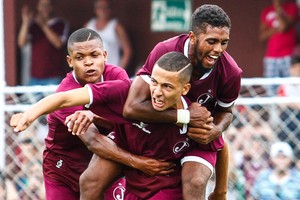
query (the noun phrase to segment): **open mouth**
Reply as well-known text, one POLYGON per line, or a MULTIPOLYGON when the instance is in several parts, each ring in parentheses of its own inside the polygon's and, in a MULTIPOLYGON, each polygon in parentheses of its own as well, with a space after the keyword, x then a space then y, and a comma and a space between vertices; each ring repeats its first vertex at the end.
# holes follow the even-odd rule
POLYGON ((216 56, 208 55, 206 58, 209 64, 212 65, 214 64, 219 57, 220 56, 216 56))
POLYGON ((87 69, 86 74, 90 76, 95 75, 96 71, 97 70, 90 69, 92 70, 88 70, 87 69))
POLYGON ((164 104, 162 100, 154 98, 152 98, 152 103, 154 108, 161 109, 163 108, 165 104, 164 104))

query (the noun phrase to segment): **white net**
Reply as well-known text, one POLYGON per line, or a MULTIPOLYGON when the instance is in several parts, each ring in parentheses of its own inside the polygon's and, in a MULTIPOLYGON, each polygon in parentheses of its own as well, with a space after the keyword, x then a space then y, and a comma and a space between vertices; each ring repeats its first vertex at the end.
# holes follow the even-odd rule
MULTIPOLYGON (((252 186, 253 181, 260 170, 268 166, 269 148, 274 141, 280 140, 288 142, 292 147, 296 156, 296 162, 300 157, 300 125, 300 86, 300 79, 295 78, 275 79, 243 79, 240 96, 236 103, 234 110, 234 118, 232 124, 225 133, 231 149, 231 156, 229 186, 230 190, 228 199, 249 199, 248 193, 252 186), (288 85, 294 88, 288 97, 268 97, 267 92, 271 84, 278 85, 288 85)), ((20 134, 15 134, 9 124, 10 117, 15 113, 26 110, 33 104, 42 97, 55 91, 56 86, 37 86, 33 87, 5 87, 0 94, 4 96, 5 102, 3 108, 4 116, 4 121, 0 123, 4 123, 4 141, 0 141, 0 143, 5 145, 2 155, 3 159, 0 186, 0 199, 9 199, 15 197, 15 199, 44 199, 44 193, 42 171, 41 165, 42 159, 42 152, 44 148, 44 138, 47 133, 47 128, 45 116, 39 118, 27 131, 20 134)))

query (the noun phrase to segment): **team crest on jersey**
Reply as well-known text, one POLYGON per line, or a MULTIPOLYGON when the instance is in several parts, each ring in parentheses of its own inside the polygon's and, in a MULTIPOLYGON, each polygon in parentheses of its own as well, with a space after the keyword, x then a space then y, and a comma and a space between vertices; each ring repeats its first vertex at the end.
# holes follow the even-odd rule
POLYGON ((189 147, 189 145, 188 141, 187 141, 183 140, 185 141, 180 141, 175 144, 173 148, 173 153, 176 154, 177 154, 183 151, 189 147))
POLYGON ((113 191, 113 196, 114 200, 122 200, 124 199, 125 187, 120 183, 118 183, 118 185, 113 191))
POLYGON ((137 127, 143 131, 144 132, 148 134, 149 134, 152 132, 148 130, 145 128, 149 125, 142 122, 138 123, 140 124, 134 123, 131 124, 137 127))
POLYGON ((208 93, 203 93, 205 94, 200 95, 197 100, 198 103, 202 105, 206 104, 208 102, 213 99, 213 98, 212 94, 208 93))

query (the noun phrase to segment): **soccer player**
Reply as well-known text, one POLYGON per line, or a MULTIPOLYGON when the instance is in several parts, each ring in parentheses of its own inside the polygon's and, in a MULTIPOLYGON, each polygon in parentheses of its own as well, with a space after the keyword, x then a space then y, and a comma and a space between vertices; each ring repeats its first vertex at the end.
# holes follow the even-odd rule
MULTIPOLYGON (((181 175, 180 174, 181 169, 179 161, 186 151, 198 144, 187 137, 187 125, 179 126, 173 123, 144 123, 140 121, 120 123, 118 115, 117 117, 109 116, 110 120, 117 122, 115 132, 115 140, 120 146, 134 154, 170 161, 177 163, 175 170, 172 174, 166 175, 149 176, 135 169, 124 167, 123 169, 126 179, 126 184, 125 199, 182 199, 181 175)), ((44 98, 23 114, 14 115, 11 120, 11 125, 15 127, 15 131, 23 130, 29 126, 33 120, 43 114, 53 110, 70 106, 88 104, 89 109, 97 114, 103 114, 97 112, 97 108, 106 106, 105 108, 122 116, 123 105, 125 102, 131 83, 129 79, 125 80, 108 81, 96 84, 88 84, 87 87, 61 93, 57 93, 44 98)), ((192 69, 189 59, 179 52, 172 52, 164 55, 157 61, 154 67, 151 78, 144 77, 150 81, 151 100, 154 110, 161 111, 172 108, 186 110, 190 102, 181 96, 187 94, 190 88, 189 80, 190 80, 192 69)), ((94 167, 93 171, 96 173, 94 167)))
POLYGON ((143 67, 138 73, 130 89, 129 94, 124 109, 124 118, 137 119, 144 121, 163 122, 174 122, 189 123, 189 137, 198 142, 206 145, 206 149, 215 151, 215 156, 209 158, 205 151, 198 149, 189 152, 186 162, 183 165, 182 176, 184 199, 204 199, 206 185, 208 180, 212 174, 212 169, 214 162, 210 169, 198 162, 191 162, 192 157, 201 160, 213 159, 215 162, 218 151, 218 159, 216 165, 216 186, 213 193, 211 194, 211 198, 218 199, 226 199, 227 185, 228 161, 228 151, 226 145, 222 151, 224 143, 222 132, 228 127, 232 120, 232 107, 239 94, 241 77, 242 71, 226 50, 228 45, 231 25, 230 19, 223 9, 215 5, 209 5, 205 4, 197 8, 192 15, 191 29, 188 34, 184 34, 171 38, 156 45, 149 55, 143 67), (194 68, 191 80, 191 89, 187 96, 192 102, 197 102, 208 109, 212 114, 214 120, 212 129, 201 128, 201 123, 195 124, 192 111, 189 118, 189 112, 174 109, 162 112, 156 112, 152 107, 149 99, 150 94, 147 88, 147 83, 143 80, 143 76, 151 74, 155 62, 164 54, 171 51, 175 51, 183 53, 189 58, 194 68))
MULTIPOLYGON (((74 106, 76 107, 64 108, 56 111, 48 115, 48 119, 49 129, 48 134, 45 140, 46 148, 43 157, 43 165, 44 179, 47 199, 65 199, 70 200, 75 199, 79 199, 79 176, 87 167, 91 159, 93 154, 78 137, 74 137, 69 133, 67 128, 64 123, 67 116, 73 113, 77 110, 83 110, 84 106, 74 106)), ((69 90, 83 87, 86 83, 94 83, 119 79, 128 79, 126 72, 120 67, 105 63, 107 55, 107 53, 104 49, 101 38, 94 30, 83 28, 72 33, 67 42, 68 54, 66 58, 69 66, 73 69, 61 82, 56 92, 58 93, 69 90)), ((142 170, 145 168, 151 172, 145 165, 146 161, 141 157, 138 156, 132 159, 134 156, 118 148, 105 136, 97 134, 98 140, 105 142, 105 147, 102 148, 103 155, 109 156, 116 159, 117 161, 138 167, 142 170)), ((147 160, 153 162, 152 169, 157 170, 160 166, 160 162, 152 159, 147 160)), ((112 195, 106 198, 113 199, 112 195)), ((110 125, 105 128, 110 130, 110 125)))

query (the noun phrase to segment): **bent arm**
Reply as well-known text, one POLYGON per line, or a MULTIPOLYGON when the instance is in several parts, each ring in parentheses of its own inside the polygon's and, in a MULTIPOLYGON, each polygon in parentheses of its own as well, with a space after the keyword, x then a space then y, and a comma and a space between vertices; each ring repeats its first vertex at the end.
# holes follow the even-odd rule
POLYGON ((43 25, 42 24, 41 28, 52 45, 57 49, 58 49, 62 48, 64 43, 58 34, 53 31, 47 24, 43 25))
POLYGON ((139 76, 137 76, 133 82, 130 88, 124 107, 123 111, 123 115, 125 118, 147 122, 176 122, 177 120, 177 111, 174 109, 167 110, 163 111, 155 111, 151 103, 151 99, 149 87, 148 83, 147 83, 139 76))
POLYGON ((29 29, 32 18, 32 14, 29 10, 28 6, 26 5, 22 7, 22 22, 20 30, 18 36, 18 45, 21 49, 23 47, 27 44, 28 40, 28 37, 29 29))
POLYGON ((213 115, 213 118, 212 129, 208 129, 195 127, 189 127, 188 132, 188 136, 192 139, 198 143, 203 144, 207 144, 219 137, 225 129, 229 126, 231 122, 233 117, 232 110, 232 106, 228 108, 222 108, 218 106, 216 107, 216 111, 213 115))
MULTIPOLYGON (((95 125, 91 124, 88 129, 86 134, 80 135, 77 136, 84 142, 88 149, 100 157, 120 163, 139 170, 151 176, 159 174, 164 175, 174 172, 172 168, 174 164, 153 159, 140 156, 134 155, 120 148, 109 138, 103 135, 99 134, 97 129, 95 125)), ((98 121, 104 118, 98 118, 97 120, 99 124, 105 125, 105 126, 109 126, 109 124, 106 125, 104 124, 109 122, 105 121, 107 120, 98 121)))
POLYGON ((277 32, 278 32, 278 29, 277 28, 273 28, 267 27, 267 25, 261 22, 259 29, 259 40, 262 42, 264 42, 268 40, 271 36, 277 32))

